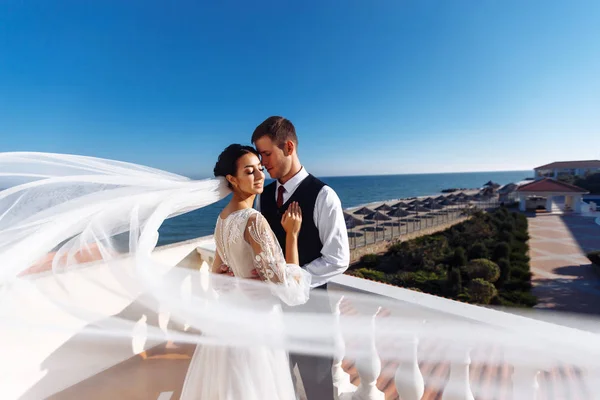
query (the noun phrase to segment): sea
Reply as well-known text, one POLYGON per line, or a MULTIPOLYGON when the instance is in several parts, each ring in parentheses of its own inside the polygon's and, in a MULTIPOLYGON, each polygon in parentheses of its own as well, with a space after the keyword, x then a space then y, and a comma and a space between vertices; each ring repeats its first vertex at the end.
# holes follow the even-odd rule
MULTIPOLYGON (((344 209, 351 208, 376 202, 405 198, 436 195, 440 194, 443 189, 454 188, 461 188, 474 189, 483 187, 490 180, 501 185, 513 182, 515 183, 533 177, 533 171, 522 171, 484 172, 454 173, 418 174, 342 177, 318 177, 337 192, 344 209)), ((213 234, 218 215, 231 198, 227 197, 221 201, 200 209, 166 220, 159 230, 159 246, 213 234)))

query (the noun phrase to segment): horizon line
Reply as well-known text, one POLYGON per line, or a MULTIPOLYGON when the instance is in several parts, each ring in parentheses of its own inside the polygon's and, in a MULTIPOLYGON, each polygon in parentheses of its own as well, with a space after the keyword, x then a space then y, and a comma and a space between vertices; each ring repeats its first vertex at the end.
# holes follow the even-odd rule
MULTIPOLYGON (((329 175, 331 176, 312 174, 316 177, 321 178, 326 178, 363 177, 395 176, 428 175, 458 174, 481 173, 491 173, 514 172, 531 172, 533 177, 534 173, 534 169, 528 170, 524 170, 518 169, 516 170, 498 170, 476 171, 461 171, 439 172, 429 172, 407 173, 387 173, 377 174, 355 175, 329 175)), ((188 176, 192 179, 208 179, 213 178, 212 176, 206 177, 197 177, 188 176)), ((273 180, 274 179, 269 177, 265 179, 273 180)))
POLYGON ((350 177, 368 177, 389 176, 393 176, 420 175, 432 175, 455 174, 482 173, 490 173, 513 172, 532 172, 533 174, 534 169, 528 170, 524 170, 519 169, 515 170, 499 170, 477 171, 457 171, 435 172, 426 172, 404 173, 384 173, 378 174, 356 175, 344 175, 326 176, 322 175, 318 177, 327 178, 350 177))

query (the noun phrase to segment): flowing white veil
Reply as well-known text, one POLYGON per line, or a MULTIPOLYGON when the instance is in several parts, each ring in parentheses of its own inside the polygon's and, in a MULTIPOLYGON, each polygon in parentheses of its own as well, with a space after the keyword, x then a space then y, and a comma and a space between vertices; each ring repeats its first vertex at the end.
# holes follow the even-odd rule
MULTIPOLYGON (((139 165, 84 156, 40 153, 0 153, 0 338, 5 349, 0 368, 0 383, 4 398, 47 398, 87 378, 84 371, 108 369, 107 354, 128 353, 128 357, 166 340, 182 343, 234 346, 268 346, 300 353, 334 356, 338 361, 342 354, 377 371, 378 359, 399 365, 396 386, 419 380, 415 362, 432 362, 463 366, 471 362, 495 362, 485 348, 501 348, 502 359, 516 371, 547 371, 564 364, 576 369, 587 390, 592 390, 598 377, 600 346, 597 334, 497 311, 456 303, 449 312, 441 312, 425 304, 426 294, 413 293, 410 301, 353 290, 310 293, 315 297, 323 296, 335 306, 343 296, 342 314, 334 317, 317 312, 296 313, 292 308, 275 314, 253 306, 251 300, 273 295, 265 283, 209 274, 204 270, 172 265, 167 250, 155 252, 159 228, 164 220, 212 204, 230 193, 222 179, 195 180, 139 165), (414 356, 419 344, 435 344, 435 350, 414 356), (58 351, 69 345, 72 351, 58 351)), ((427 385, 445 387, 444 398, 465 398, 463 386, 450 387, 445 381, 427 385)), ((531 392, 531 384, 513 386, 514 396, 531 392)), ((589 326, 596 330, 597 322, 589 319, 589 326)))

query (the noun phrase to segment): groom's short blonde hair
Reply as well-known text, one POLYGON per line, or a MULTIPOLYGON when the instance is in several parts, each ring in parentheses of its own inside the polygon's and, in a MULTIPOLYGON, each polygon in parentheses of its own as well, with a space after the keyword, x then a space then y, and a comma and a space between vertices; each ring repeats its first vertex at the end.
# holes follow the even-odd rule
POLYGON ((256 127, 252 135, 251 142, 253 144, 262 137, 267 136, 278 146, 281 147, 289 140, 293 141, 298 146, 298 141, 294 125, 286 118, 279 116, 271 116, 256 127))

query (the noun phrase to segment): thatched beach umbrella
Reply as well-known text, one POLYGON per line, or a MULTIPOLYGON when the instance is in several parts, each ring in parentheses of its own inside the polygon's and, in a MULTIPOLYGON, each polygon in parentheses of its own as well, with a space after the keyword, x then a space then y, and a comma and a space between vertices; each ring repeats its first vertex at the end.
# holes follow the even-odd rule
POLYGON ((357 226, 361 226, 367 224, 365 221, 345 212, 343 213, 347 229, 351 229, 356 227, 357 226))
MULTIPOLYGON (((347 229, 349 229, 348 235, 350 238, 354 238, 354 247, 356 247, 356 237, 360 237, 364 234, 356 232, 353 232, 352 229, 358 226, 368 225, 374 223, 371 221, 365 221, 350 214, 346 212, 343 213, 347 229)), ((365 245, 366 243, 366 237, 365 239, 365 245)))
POLYGON ((493 188, 495 189, 500 187, 501 185, 490 180, 482 186, 484 187, 488 187, 493 188))
POLYGON ((365 216, 365 219, 369 220, 380 221, 386 221, 391 220, 391 218, 382 213, 378 211, 371 214, 365 216))
POLYGON ((391 217, 399 218, 407 216, 411 214, 407 211, 403 209, 397 208, 399 209, 395 209, 389 212, 388 213, 387 215, 391 217))
POLYGON ((348 237, 351 238, 361 237, 364 236, 363 233, 351 231, 352 232, 348 232, 348 237))
POLYGON ((418 212, 427 212, 432 211, 428 208, 426 208, 421 205, 414 205, 406 209, 409 211, 418 212))
POLYGON ((457 204, 456 202, 450 199, 445 199, 439 203, 440 205, 445 206, 456 206, 457 204))
POLYGON ((405 208, 409 206, 406 202, 401 201, 397 203, 393 205, 392 204, 392 208, 405 208))
POLYGON ((390 206, 384 203, 384 204, 381 205, 375 208, 376 211, 389 211, 393 209, 394 208, 390 206))
POLYGON ((353 212, 355 214, 362 215, 366 215, 374 213, 375 211, 370 209, 366 207, 363 207, 353 212))
POLYGON ((392 219, 379 211, 378 211, 371 214, 365 216, 366 221, 367 220, 374 220, 376 224, 375 226, 375 230, 376 240, 377 238, 377 232, 381 230, 378 227, 378 221, 388 221, 392 219))
POLYGON ((425 203, 424 206, 432 210, 439 210, 444 208, 444 206, 439 204, 440 203, 432 202, 427 202, 429 203, 425 203))
POLYGON ((446 196, 442 195, 439 196, 434 199, 439 202, 445 200, 446 198, 446 196))

